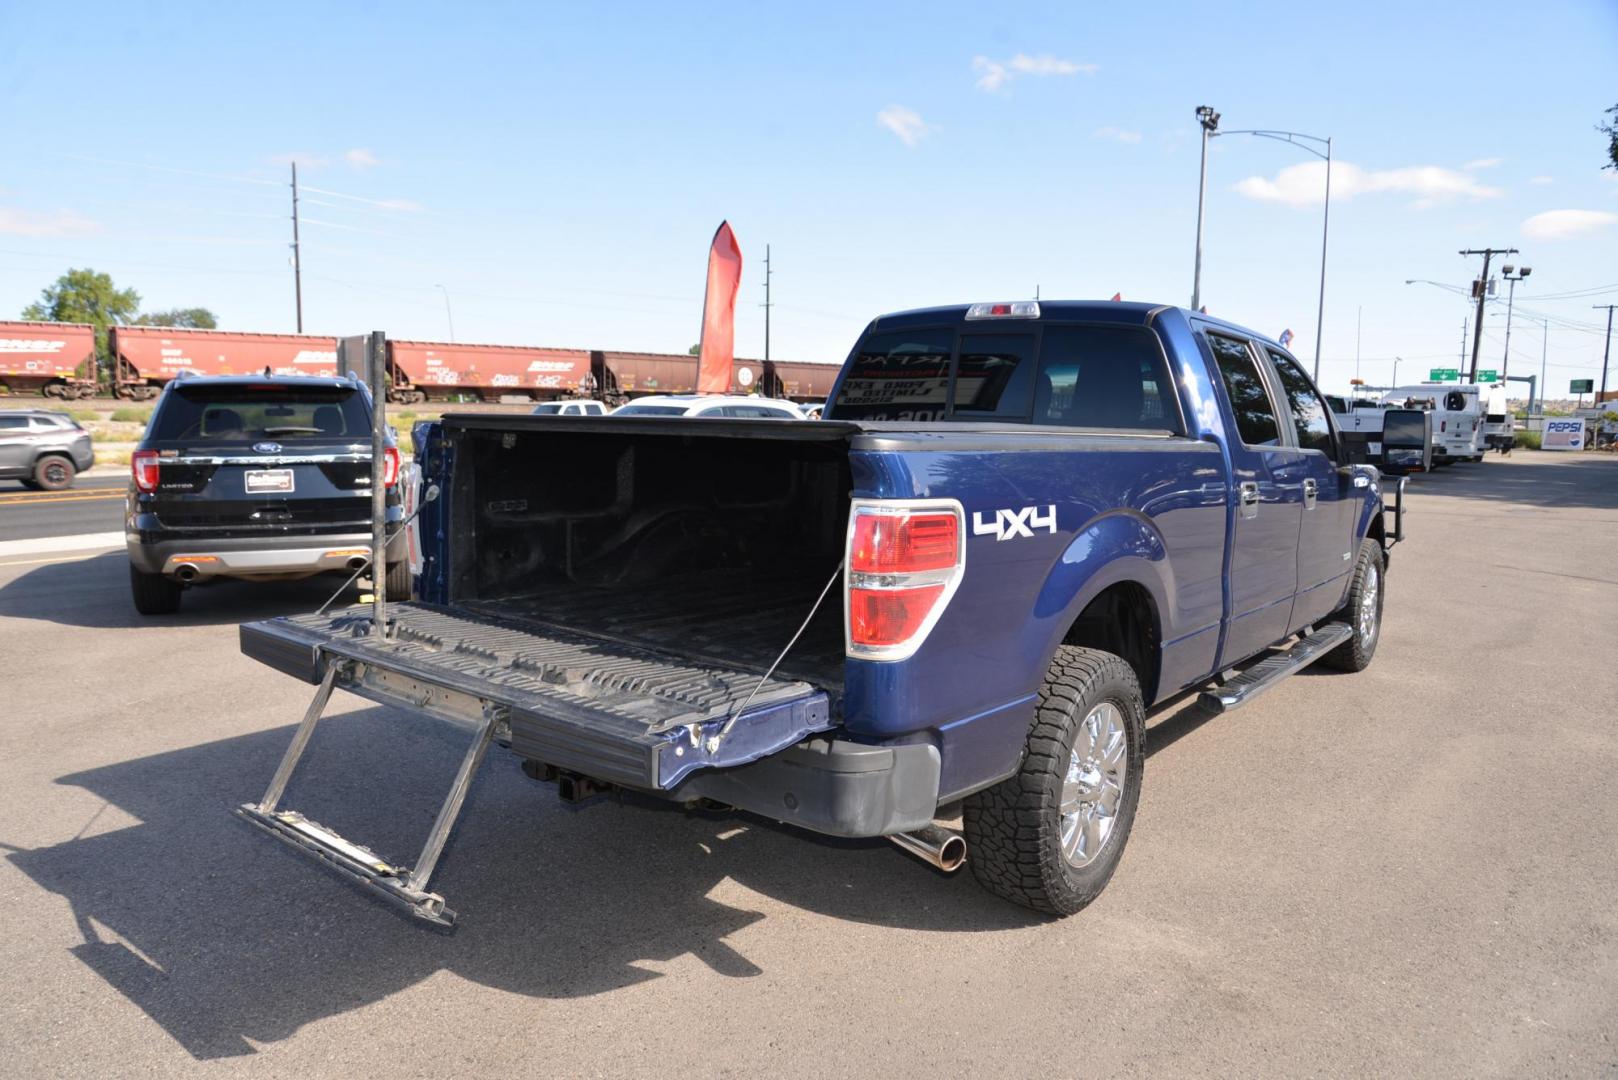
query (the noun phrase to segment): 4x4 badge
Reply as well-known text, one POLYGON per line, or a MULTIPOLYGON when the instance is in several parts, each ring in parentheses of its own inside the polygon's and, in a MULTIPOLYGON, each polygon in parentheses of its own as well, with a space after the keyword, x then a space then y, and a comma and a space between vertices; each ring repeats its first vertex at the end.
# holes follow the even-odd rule
POLYGON ((269 454, 280 453, 283 449, 281 444, 274 442, 260 442, 254 444, 253 449, 255 452, 269 454))

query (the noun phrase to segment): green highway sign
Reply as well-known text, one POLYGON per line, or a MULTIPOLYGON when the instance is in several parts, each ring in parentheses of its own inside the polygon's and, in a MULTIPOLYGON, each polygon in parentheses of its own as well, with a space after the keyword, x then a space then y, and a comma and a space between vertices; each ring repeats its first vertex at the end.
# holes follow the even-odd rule
POLYGON ((1593 393, 1594 389, 1594 379, 1580 379, 1578 380, 1571 380, 1569 393, 1576 394, 1593 393))
POLYGON ((1441 368, 1430 369, 1429 381, 1441 382, 1458 381, 1459 377, 1459 373, 1458 369, 1441 368))
POLYGON ((1493 370, 1478 370, 1475 381, 1479 383, 1494 383, 1499 381, 1498 372, 1493 370))

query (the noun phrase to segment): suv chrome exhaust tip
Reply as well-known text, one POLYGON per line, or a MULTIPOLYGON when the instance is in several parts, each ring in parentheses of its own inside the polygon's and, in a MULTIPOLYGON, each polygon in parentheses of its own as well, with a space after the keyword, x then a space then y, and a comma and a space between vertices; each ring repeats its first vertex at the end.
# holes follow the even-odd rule
POLYGON ((946 873, 953 873, 965 863, 967 855, 967 847, 963 836, 958 832, 933 824, 913 832, 888 835, 888 839, 898 847, 946 873))
POLYGON ((369 563, 368 557, 362 556, 355 556, 348 559, 346 564, 346 568, 352 571, 359 571, 366 567, 369 563))
POLYGON ((189 563, 185 563, 178 566, 175 571, 175 576, 181 581, 187 583, 193 582, 198 576, 199 572, 195 565, 189 563))

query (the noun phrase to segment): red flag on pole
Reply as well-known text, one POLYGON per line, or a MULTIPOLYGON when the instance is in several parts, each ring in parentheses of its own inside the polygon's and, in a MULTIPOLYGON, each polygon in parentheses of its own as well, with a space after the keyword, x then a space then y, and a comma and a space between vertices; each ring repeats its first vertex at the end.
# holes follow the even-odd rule
POLYGON ((708 261, 697 386, 697 392, 725 394, 730 390, 734 357, 734 307, 742 269, 742 257, 733 231, 727 221, 721 223, 713 238, 708 261))
POLYGON ((1111 301, 1116 302, 1122 302, 1121 292, 1116 292, 1111 299, 1111 301))

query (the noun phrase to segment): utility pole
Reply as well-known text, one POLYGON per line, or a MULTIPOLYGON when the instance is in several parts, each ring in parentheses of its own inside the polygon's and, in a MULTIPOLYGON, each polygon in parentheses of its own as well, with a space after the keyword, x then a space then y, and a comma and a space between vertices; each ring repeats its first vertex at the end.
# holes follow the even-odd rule
MULTIPOLYGON (((1548 349, 1548 334, 1549 322, 1546 318, 1543 322, 1542 349, 1542 370, 1538 387, 1539 395, 1540 415, 1544 414, 1544 399, 1547 387, 1546 376, 1548 349)), ((1530 416, 1533 412, 1531 401, 1530 403, 1530 416)))
MULTIPOLYGON (((1488 289, 1490 261, 1493 255, 1518 254, 1518 249, 1490 249, 1468 249, 1458 252, 1463 256, 1482 255, 1484 260, 1482 270, 1475 289, 1477 297, 1476 322, 1473 333, 1473 343, 1471 361, 1467 382, 1476 383, 1476 374, 1483 326, 1484 308, 1488 289)), ((1466 360, 1463 354, 1463 365, 1466 360)))
POLYGON ((291 167, 292 213, 293 239, 292 247, 293 251, 295 286, 296 320, 297 332, 301 334, 303 329, 301 294, 301 255, 299 238, 298 193, 296 162, 292 161, 291 167))
POLYGON ((1459 368, 1464 370, 1466 366, 1466 345, 1468 334, 1468 320, 1463 317, 1463 321, 1459 359, 1459 368))
POLYGON ((771 298, 771 282, 772 272, 770 247, 768 243, 766 247, 764 288, 766 295, 766 299, 763 305, 765 312, 764 357, 765 364, 770 363, 771 353, 771 309, 773 305, 771 298))
POLYGON ((1357 380, 1360 376, 1361 344, 1361 332, 1363 307, 1358 305, 1356 320, 1356 350, 1355 359, 1356 363, 1355 374, 1357 380))
MULTIPOLYGON (((1607 327, 1600 390, 1600 394, 1604 396, 1607 390, 1608 362, 1610 358, 1613 316, 1613 312, 1616 305, 1604 305, 1607 313, 1607 327)), ((1592 305, 1592 309, 1601 309, 1603 305, 1592 305)))
POLYGON ((1195 254, 1193 291, 1191 299, 1191 308, 1193 312, 1201 310, 1200 280, 1202 263, 1203 229, 1207 167, 1207 154, 1209 138, 1218 130, 1219 114, 1209 106, 1201 106, 1196 109, 1196 115, 1202 128, 1201 156, 1195 254))

